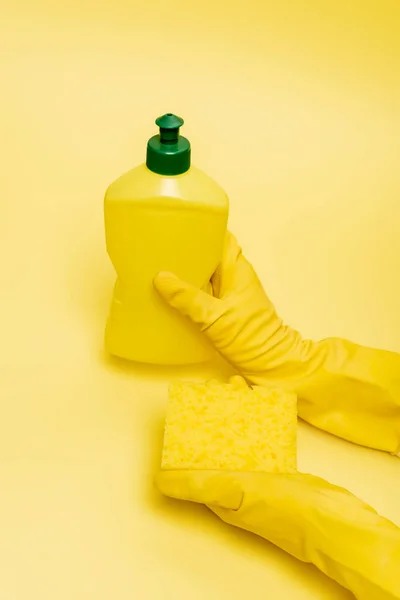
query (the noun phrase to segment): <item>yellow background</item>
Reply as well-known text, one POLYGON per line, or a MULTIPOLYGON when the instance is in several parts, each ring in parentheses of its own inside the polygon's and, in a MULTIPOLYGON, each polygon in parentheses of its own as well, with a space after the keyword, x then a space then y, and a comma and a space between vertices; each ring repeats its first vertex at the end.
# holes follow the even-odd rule
MULTIPOLYGON (((224 369, 217 365, 191 370, 160 371, 111 361, 103 355, 102 336, 114 275, 104 248, 102 201, 106 186, 124 171, 143 161, 146 139, 154 133, 153 119, 170 110, 186 119, 184 132, 192 141, 194 162, 218 180, 231 197, 231 224, 284 318, 310 336, 342 335, 363 343, 400 351, 400 173, 400 84, 400 2, 367 0, 198 2, 117 0, 113 1, 2 1, 0 31, 1 110, 0 287, 0 597, 6 600, 82 600, 137 599, 211 600, 252 598, 345 599, 351 596, 313 569, 286 556, 263 541, 221 524, 204 509, 163 500, 152 488, 152 477, 159 462, 167 381, 176 375, 225 376, 224 369)), ((349 488, 400 525, 400 460, 348 445, 301 424, 299 438, 300 467, 349 488)))

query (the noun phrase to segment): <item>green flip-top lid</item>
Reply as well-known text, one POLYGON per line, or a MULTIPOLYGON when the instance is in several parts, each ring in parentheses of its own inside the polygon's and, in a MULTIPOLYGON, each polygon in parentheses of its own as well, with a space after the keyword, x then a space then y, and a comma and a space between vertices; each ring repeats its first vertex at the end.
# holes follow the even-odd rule
POLYGON ((180 128, 184 125, 184 120, 171 113, 167 113, 155 121, 160 129, 159 133, 148 140, 147 151, 146 164, 149 170, 162 175, 171 176, 182 174, 189 170, 191 162, 191 151, 190 142, 185 138, 180 135, 180 128))

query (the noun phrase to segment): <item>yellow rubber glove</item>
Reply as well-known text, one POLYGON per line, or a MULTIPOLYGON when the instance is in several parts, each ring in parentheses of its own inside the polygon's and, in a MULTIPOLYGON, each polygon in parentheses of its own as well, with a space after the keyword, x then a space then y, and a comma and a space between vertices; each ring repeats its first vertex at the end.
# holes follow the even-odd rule
POLYGON ((162 471, 155 482, 162 493, 171 497, 205 504, 225 522, 257 534, 302 561, 312 563, 324 573, 352 592, 358 600, 400 600, 400 530, 394 524, 378 515, 374 510, 347 491, 314 476, 299 473, 289 475, 258 473, 244 473, 209 471, 162 471))
POLYGON ((212 279, 209 294, 177 279, 174 274, 162 273, 156 276, 154 283, 157 290, 168 303, 197 324, 221 354, 248 382, 259 385, 272 385, 296 392, 299 398, 298 411, 301 418, 317 427, 358 444, 396 454, 400 452, 400 354, 363 347, 343 339, 333 338, 315 342, 304 340, 298 332, 282 323, 252 267, 244 257, 234 237, 228 234, 221 264, 212 279))

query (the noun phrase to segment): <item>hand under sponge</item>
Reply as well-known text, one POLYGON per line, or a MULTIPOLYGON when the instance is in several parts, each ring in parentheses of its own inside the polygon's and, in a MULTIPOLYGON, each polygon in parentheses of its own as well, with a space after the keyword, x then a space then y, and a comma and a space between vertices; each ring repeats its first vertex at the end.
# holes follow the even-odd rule
POLYGON ((258 471, 278 473, 296 473, 297 459, 297 396, 282 390, 258 387, 250 388, 244 383, 235 383, 221 384, 213 382, 200 383, 178 382, 170 385, 161 468, 166 470, 185 469, 210 469, 253 472, 258 471))

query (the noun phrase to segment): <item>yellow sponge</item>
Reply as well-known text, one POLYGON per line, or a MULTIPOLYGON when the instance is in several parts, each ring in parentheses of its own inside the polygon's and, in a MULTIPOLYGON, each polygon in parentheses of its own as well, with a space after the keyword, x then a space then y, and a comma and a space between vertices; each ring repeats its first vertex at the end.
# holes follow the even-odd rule
POLYGON ((278 389, 241 386, 234 383, 222 384, 212 382, 200 383, 178 382, 170 385, 162 460, 162 469, 211 469, 241 471, 256 471, 289 473, 296 471, 297 461, 297 396, 278 389))

